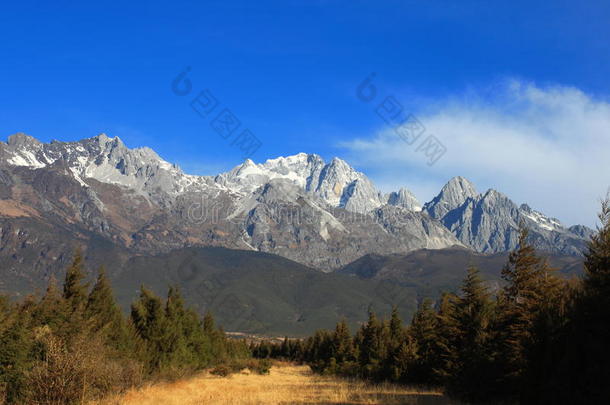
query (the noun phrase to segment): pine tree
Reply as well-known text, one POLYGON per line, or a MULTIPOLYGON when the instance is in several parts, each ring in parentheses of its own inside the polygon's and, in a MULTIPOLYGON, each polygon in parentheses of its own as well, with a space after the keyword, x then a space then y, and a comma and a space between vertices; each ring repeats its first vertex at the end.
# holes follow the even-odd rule
POLYGON ((98 276, 94 285, 89 294, 85 308, 85 318, 89 320, 93 333, 101 333, 105 335, 105 340, 110 347, 118 351, 124 355, 132 356, 136 350, 135 336, 130 327, 126 322, 120 309, 115 300, 110 283, 107 277, 105 268, 101 266, 98 272, 98 276))
POLYGON ((159 370, 167 365, 169 356, 167 352, 166 344, 169 333, 165 313, 161 299, 142 285, 139 299, 132 304, 131 313, 131 318, 136 332, 139 338, 141 338, 146 346, 146 355, 147 371, 152 372, 159 370))
POLYGON ((390 380, 397 382, 407 383, 412 381, 411 373, 411 368, 415 365, 418 360, 417 351, 417 346, 412 336, 406 335, 404 340, 403 340, 395 353, 393 353, 390 359, 390 372, 389 376, 390 380))
POLYGON ((610 374, 610 352, 607 347, 610 339, 610 196, 602 202, 601 211, 599 217, 601 225, 589 243, 585 256, 585 273, 582 283, 582 288, 576 295, 573 309, 571 315, 572 320, 567 328, 566 344, 563 349, 566 353, 557 369, 564 372, 557 377, 556 384, 552 387, 560 400, 573 403, 608 403, 610 399, 610 386, 607 381, 610 374))
POLYGON ((395 306, 393 306, 392 309, 389 328, 390 334, 390 338, 392 342, 394 347, 398 346, 397 342, 401 342, 404 337, 404 329, 402 324, 402 320, 398 312, 398 308, 395 306))
POLYGON ((413 318, 408 330, 408 334, 414 341, 417 346, 417 362, 413 365, 410 376, 414 383, 419 383, 432 385, 437 383, 437 376, 435 370, 439 369, 439 357, 436 348, 438 339, 437 322, 437 315, 432 306, 432 301, 426 298, 419 307, 413 318))
POLYGON ((121 313, 115 301, 111 287, 107 277, 105 268, 103 266, 99 269, 97 279, 87 299, 87 303, 85 309, 86 316, 90 318, 95 318, 95 327, 97 331, 107 325, 112 324, 120 317, 121 313))
POLYGON ((83 310, 87 300, 88 284, 83 282, 85 277, 84 270, 84 264, 82 254, 79 248, 76 252, 71 266, 67 268, 63 289, 63 297, 67 302, 69 307, 73 313, 83 310))
POLYGON ((33 312, 32 316, 34 325, 41 326, 47 325, 57 332, 65 331, 69 322, 71 312, 59 289, 55 278, 51 277, 45 293, 39 302, 36 303, 33 307, 33 312))
POLYGON ((165 311, 168 333, 165 350, 170 358, 169 361, 175 364, 196 369, 203 367, 211 362, 211 344, 210 337, 205 336, 204 328, 195 312, 186 308, 182 297, 179 291, 176 287, 170 287, 168 293, 165 311))
POLYGON ((289 340, 288 336, 285 336, 283 340, 279 351, 278 356, 279 357, 286 359, 290 359, 291 347, 291 343, 289 340))
POLYGON ((6 386, 5 396, 6 403, 21 403, 23 399, 23 394, 26 388, 27 382, 27 373, 33 360, 32 352, 34 343, 33 338, 33 325, 28 303, 25 305, 13 306, 9 305, 5 297, 2 297, 2 306, 0 328, 0 383, 6 386))
POLYGON ((438 310, 436 314, 435 340, 430 343, 430 358, 428 362, 433 369, 434 383, 438 385, 445 385, 455 372, 457 359, 456 338, 459 332, 457 323, 455 319, 456 304, 457 298, 454 294, 448 293, 443 293, 440 299, 438 310))
POLYGON ((205 315, 204 313, 203 326, 204 331, 207 335, 211 336, 216 332, 215 321, 213 316, 211 312, 210 311, 206 311, 205 315))
POLYGON ((365 378, 379 379, 383 371, 383 361, 387 355, 387 348, 384 343, 384 327, 383 323, 379 321, 376 315, 373 311, 369 311, 369 317, 367 323, 362 327, 359 347, 359 361, 361 372, 365 378))
POLYGON ((416 360, 416 346, 412 337, 407 335, 398 312, 398 308, 393 306, 389 324, 389 332, 387 348, 387 357, 384 362, 384 371, 383 373, 384 379, 397 382, 401 381, 406 382, 410 370, 412 365, 416 360))
POLYGON ((333 357, 335 357, 338 363, 349 361, 353 359, 353 353, 352 340, 348 325, 346 320, 342 318, 342 321, 337 324, 333 336, 333 357))
POLYGON ((541 389, 531 384, 540 384, 539 380, 532 377, 537 375, 535 361, 550 343, 548 325, 544 320, 546 312, 553 304, 559 285, 546 260, 536 255, 535 249, 528 241, 529 231, 521 226, 517 249, 510 253, 508 262, 502 271, 503 278, 508 282, 502 293, 502 304, 499 308, 498 358, 502 360, 502 377, 500 387, 506 396, 517 395, 522 396, 541 389))
POLYGON ((167 346, 163 349, 171 359, 169 361, 177 363, 186 363, 190 361, 189 356, 186 339, 186 313, 183 300, 177 288, 172 286, 168 291, 165 309, 165 316, 167 323, 167 331, 168 335, 164 343, 167 346))
POLYGON ((453 316, 455 324, 453 345, 454 357, 454 362, 448 383, 450 392, 469 400, 476 400, 488 396, 486 390, 492 383, 488 378, 493 374, 491 368, 492 359, 490 343, 490 327, 492 307, 489 293, 480 277, 479 270, 472 266, 468 270, 461 289, 461 296, 457 299, 453 316))
POLYGON ((307 340, 306 347, 306 358, 310 365, 313 371, 320 373, 324 372, 328 369, 331 362, 332 354, 332 335, 326 330, 317 330, 312 337, 307 340))

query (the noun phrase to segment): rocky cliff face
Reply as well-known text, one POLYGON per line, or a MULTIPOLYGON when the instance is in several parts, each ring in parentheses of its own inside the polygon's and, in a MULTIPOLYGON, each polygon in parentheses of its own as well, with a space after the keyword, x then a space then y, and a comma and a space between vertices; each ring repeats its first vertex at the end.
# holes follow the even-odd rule
POLYGON ((488 253, 504 252, 515 248, 518 240, 519 225, 523 223, 530 231, 532 241, 538 249, 559 254, 580 255, 586 246, 586 242, 593 232, 585 226, 564 227, 557 219, 548 217, 524 204, 519 206, 502 193, 492 189, 479 194, 472 183, 460 176, 450 180, 433 200, 425 205, 424 210, 433 218, 440 220, 461 242, 479 252, 488 253))
POLYGON ((214 177, 188 175, 147 148, 128 149, 120 139, 102 135, 76 142, 53 142, 46 144, 24 134, 16 134, 0 145, 0 160, 2 197, 0 215, 10 223, 16 218, 27 218, 31 221, 66 227, 74 234, 83 234, 83 245, 94 235, 136 254, 156 254, 187 246, 218 246, 275 253, 323 270, 331 270, 346 264, 367 252, 396 253, 426 247, 444 247, 462 244, 436 220, 417 210, 420 204, 406 188, 388 197, 379 192, 368 178, 338 158, 326 163, 317 155, 301 154, 269 160, 262 164, 246 161, 232 170, 214 177))
POLYGON ((468 180, 458 177, 451 180, 432 201, 422 206, 407 188, 383 195, 367 177, 336 157, 327 164, 319 155, 303 153, 269 160, 259 165, 249 160, 227 172, 214 177, 186 175, 180 168, 165 161, 149 148, 128 149, 120 139, 101 135, 76 142, 42 142, 23 134, 9 136, 7 143, 0 142, 0 217, 2 236, 0 259, 10 269, 18 272, 21 245, 28 246, 28 257, 36 257, 38 267, 51 266, 51 258, 62 254, 68 257, 75 245, 106 244, 124 255, 161 253, 188 246, 214 246, 270 252, 328 272, 369 253, 382 254, 403 253, 422 248, 438 249, 457 245, 483 252, 499 252, 514 248, 518 224, 522 221, 531 228, 537 246, 557 253, 578 254, 592 231, 582 226, 566 228, 557 221, 525 206, 519 206, 494 189, 480 195, 468 180), (57 229, 59 241, 53 240, 53 229, 57 229), (17 222, 21 237, 14 237, 17 222), (45 256, 45 249, 52 249, 54 254, 45 256))

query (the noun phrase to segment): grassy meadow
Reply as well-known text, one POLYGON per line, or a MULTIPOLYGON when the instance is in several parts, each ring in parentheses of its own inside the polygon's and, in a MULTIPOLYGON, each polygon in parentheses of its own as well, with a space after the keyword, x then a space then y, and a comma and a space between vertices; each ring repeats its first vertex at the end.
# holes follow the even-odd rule
POLYGON ((248 405, 253 404, 398 404, 428 405, 457 404, 436 391, 425 391, 392 384, 374 384, 328 376, 320 376, 312 373, 308 366, 276 362, 267 375, 252 373, 248 370, 225 377, 216 376, 206 372, 193 377, 172 382, 152 384, 128 391, 124 394, 89 404, 91 405, 171 405, 220 404, 248 405))

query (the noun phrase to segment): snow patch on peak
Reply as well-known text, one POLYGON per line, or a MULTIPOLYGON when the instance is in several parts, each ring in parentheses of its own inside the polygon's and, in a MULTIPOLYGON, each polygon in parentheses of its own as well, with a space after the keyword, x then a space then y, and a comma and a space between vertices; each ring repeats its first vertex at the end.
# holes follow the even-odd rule
POLYGON ((33 152, 29 151, 23 151, 22 153, 16 154, 6 160, 8 163, 17 166, 24 166, 34 168, 41 168, 46 166, 46 164, 38 160, 33 152))
POLYGON ((47 166, 58 160, 64 161, 71 174, 83 185, 86 178, 92 178, 101 182, 115 184, 131 189, 144 196, 156 198, 163 194, 172 199, 184 191, 197 192, 213 186, 243 197, 250 196, 258 189, 273 181, 286 181, 330 207, 340 207, 350 211, 366 213, 389 203, 416 211, 421 209, 421 205, 407 189, 397 192, 390 202, 363 173, 357 171, 345 161, 335 156, 328 164, 317 154, 298 153, 290 156, 281 156, 258 164, 248 159, 228 172, 212 177, 186 175, 176 166, 164 160, 153 150, 147 147, 129 149, 118 136, 111 137, 103 132, 93 137, 75 142, 55 142, 45 144, 23 134, 15 134, 3 148, 5 159, 8 164, 38 168, 47 166))
POLYGON ((558 219, 548 217, 542 213, 538 211, 532 209, 526 204, 522 204, 520 208, 519 207, 520 214, 531 220, 535 223, 540 227, 546 230, 551 231, 561 231, 565 230, 565 228, 558 219))
POLYGON ((267 167, 282 166, 290 166, 303 164, 307 162, 309 156, 317 156, 315 155, 309 155, 302 152, 295 155, 288 156, 284 157, 281 156, 273 159, 268 159, 263 165, 267 167))

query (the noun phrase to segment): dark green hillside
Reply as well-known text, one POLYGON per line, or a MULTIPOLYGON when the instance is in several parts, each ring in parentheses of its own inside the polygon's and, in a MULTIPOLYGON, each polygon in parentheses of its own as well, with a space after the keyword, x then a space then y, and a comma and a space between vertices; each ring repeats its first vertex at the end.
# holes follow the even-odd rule
MULTIPOLYGON (((405 255, 366 255, 336 272, 340 274, 352 275, 362 279, 375 280, 385 280, 407 287, 415 289, 421 297, 437 298, 442 292, 455 292, 462 281, 465 269, 471 265, 477 266, 483 279, 493 288, 498 288, 501 282, 501 270, 508 257, 507 253, 488 255, 476 253, 469 250, 458 248, 434 250, 426 249, 415 251, 405 255)), ((562 256, 554 255, 548 257, 549 262, 563 277, 570 277, 582 274, 583 268, 583 258, 574 256, 562 256)))
POLYGON ((211 310, 221 325, 228 331, 243 331, 272 335, 305 335, 323 327, 332 327, 337 319, 345 317, 352 327, 366 321, 369 307, 381 313, 389 313, 393 304, 397 304, 402 315, 408 319, 417 307, 417 292, 411 288, 399 287, 385 281, 359 279, 348 275, 323 273, 275 255, 256 252, 232 250, 221 248, 189 248, 154 257, 134 257, 112 280, 119 301, 126 309, 133 298, 137 296, 140 284, 144 284, 160 294, 171 284, 179 286, 187 302, 199 311, 211 310))
MULTIPOLYGON (((484 255, 463 249, 421 250, 404 255, 367 255, 332 274, 324 273, 273 254, 211 247, 182 249, 158 256, 136 256, 100 238, 74 233, 72 229, 54 228, 29 219, 17 220, 5 228, 6 236, 28 232, 28 244, 9 239, 4 242, 19 249, 20 256, 0 255, 1 269, 0 290, 13 296, 21 296, 37 291, 42 292, 50 276, 62 280, 75 247, 91 238, 85 256, 88 269, 95 270, 101 264, 105 264, 121 306, 126 310, 139 293, 141 283, 150 287, 160 295, 164 295, 169 285, 176 285, 181 289, 188 303, 198 311, 212 310, 226 330, 275 335, 307 335, 320 328, 331 328, 341 316, 346 318, 351 327, 366 321, 369 307, 381 314, 388 314, 393 304, 398 305, 401 316, 409 320, 423 298, 438 298, 443 291, 456 291, 469 263, 479 266, 482 276, 494 288, 499 287, 500 271, 506 260, 506 254, 484 255), (66 240, 62 245, 54 246, 52 240, 66 240)), ((549 259, 567 275, 581 272, 582 259, 570 256, 556 256, 549 259)))

